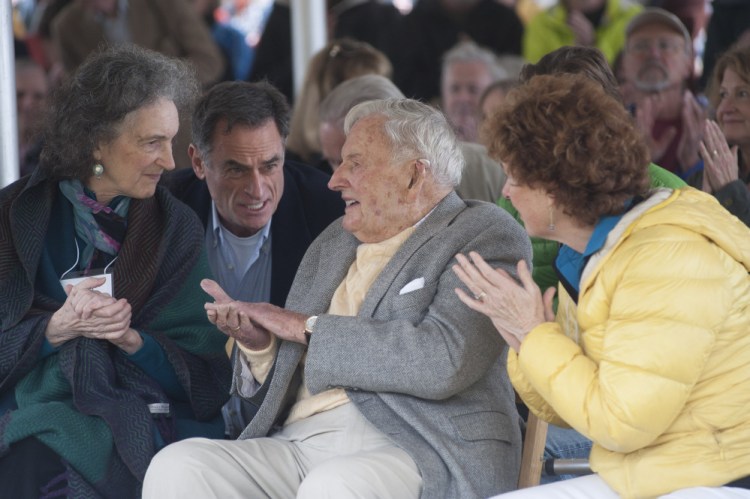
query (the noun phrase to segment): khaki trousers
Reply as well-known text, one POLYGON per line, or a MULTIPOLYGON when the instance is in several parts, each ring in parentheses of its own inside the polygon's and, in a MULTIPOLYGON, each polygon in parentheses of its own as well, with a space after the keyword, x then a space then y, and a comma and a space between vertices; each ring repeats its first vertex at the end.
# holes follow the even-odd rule
POLYGON ((419 498, 422 481, 414 460, 365 419, 352 402, 289 425, 271 437, 232 441, 228 440, 190 439, 169 445, 155 456, 146 474, 143 491, 144 499, 191 498, 343 498, 419 498))

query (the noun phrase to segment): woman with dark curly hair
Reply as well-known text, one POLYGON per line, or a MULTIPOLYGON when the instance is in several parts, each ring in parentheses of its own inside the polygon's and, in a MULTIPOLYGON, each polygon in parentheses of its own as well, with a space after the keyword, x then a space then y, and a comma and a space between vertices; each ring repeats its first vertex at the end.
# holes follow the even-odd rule
POLYGON ((223 346, 226 338, 206 320, 198 281, 209 273, 203 251, 203 228, 193 212, 156 186, 163 171, 175 168, 170 144, 178 129, 178 110, 192 103, 199 86, 185 63, 136 47, 120 47, 92 56, 55 97, 46 128, 40 164, 34 172, 0 191, 0 480, 3 497, 139 497, 144 474, 153 454, 167 443, 189 436, 223 436, 220 408, 227 398, 230 372, 223 346))
POLYGON ((744 409, 750 402, 750 229, 725 211, 713 197, 694 189, 648 189, 648 150, 627 111, 598 84, 581 75, 536 76, 509 95, 510 103, 490 119, 486 130, 491 140, 490 153, 502 161, 509 175, 504 191, 518 210, 528 232, 563 244, 555 263, 560 277, 558 317, 552 313, 553 287, 542 295, 524 262, 518 264, 520 284, 503 271, 489 267, 479 254, 459 255, 454 270, 470 291, 455 290, 465 305, 487 315, 509 345, 508 370, 517 393, 534 413, 553 424, 571 426, 594 442, 589 461, 596 474, 511 493, 509 497, 580 498, 655 497, 750 497, 747 474, 750 467, 750 425, 744 409))

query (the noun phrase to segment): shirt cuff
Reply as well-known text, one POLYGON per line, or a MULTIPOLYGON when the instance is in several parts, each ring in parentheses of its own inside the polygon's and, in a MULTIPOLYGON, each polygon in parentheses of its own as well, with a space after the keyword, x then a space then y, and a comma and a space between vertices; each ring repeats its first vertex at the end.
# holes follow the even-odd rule
POLYGON ((253 350, 246 347, 238 342, 236 343, 241 353, 240 357, 247 363, 253 377, 258 383, 262 384, 265 380, 275 360, 278 345, 276 337, 272 335, 270 344, 265 348, 261 350, 253 350))

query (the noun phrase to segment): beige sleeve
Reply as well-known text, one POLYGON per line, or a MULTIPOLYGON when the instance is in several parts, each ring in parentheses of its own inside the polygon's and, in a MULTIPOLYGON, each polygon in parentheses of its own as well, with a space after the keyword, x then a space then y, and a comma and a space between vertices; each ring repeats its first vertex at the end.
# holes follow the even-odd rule
POLYGON ((275 359, 278 348, 278 340, 272 335, 270 345, 261 350, 252 350, 245 347, 238 342, 237 345, 245 359, 255 380, 260 384, 263 384, 270 371, 275 359))

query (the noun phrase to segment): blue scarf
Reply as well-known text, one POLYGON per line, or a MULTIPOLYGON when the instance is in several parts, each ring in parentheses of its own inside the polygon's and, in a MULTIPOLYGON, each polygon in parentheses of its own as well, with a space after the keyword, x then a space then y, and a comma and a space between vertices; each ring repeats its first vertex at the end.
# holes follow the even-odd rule
POLYGON ((95 249, 113 256, 118 255, 121 246, 127 224, 126 218, 130 202, 130 198, 123 196, 115 197, 108 207, 96 201, 95 194, 85 190, 80 180, 73 180, 63 180, 59 182, 59 189, 72 205, 74 210, 75 228, 77 236, 86 243, 80 262, 82 267, 89 268, 93 259, 95 249))

